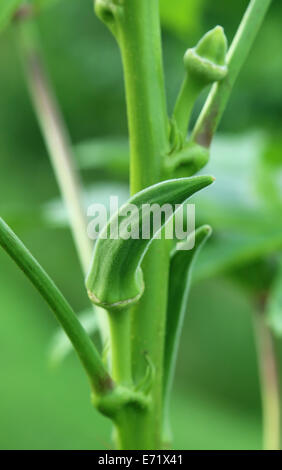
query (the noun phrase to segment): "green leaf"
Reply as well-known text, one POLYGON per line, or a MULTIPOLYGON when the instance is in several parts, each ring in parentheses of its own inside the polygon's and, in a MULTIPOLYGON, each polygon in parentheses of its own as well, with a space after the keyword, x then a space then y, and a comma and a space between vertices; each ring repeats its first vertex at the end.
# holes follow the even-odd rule
POLYGON ((281 183, 282 179, 282 143, 281 138, 278 139, 272 136, 271 137, 268 143, 267 139, 258 158, 258 163, 256 169, 256 188, 266 205, 271 209, 274 207, 280 212, 282 208, 282 187, 281 183))
POLYGON ((268 256, 282 248, 282 233, 280 232, 265 234, 267 233, 247 234, 241 233, 236 231, 224 232, 215 231, 213 238, 206 248, 204 255, 200 254, 198 263, 195 269, 195 274, 194 278, 198 281, 224 273, 245 265, 264 256, 268 256))
MULTIPOLYGON (((56 367, 60 365, 70 353, 74 350, 73 346, 65 332, 60 327, 55 333, 51 341, 48 357, 51 365, 56 367)), ((79 315, 78 314, 78 318, 81 324, 90 337, 92 335, 98 330, 98 319, 93 308, 87 310, 79 315)))
POLYGON ((282 338, 282 257, 280 257, 279 264, 279 268, 278 273, 276 277, 270 292, 266 308, 266 320, 269 326, 272 330, 275 335, 282 338))
MULTIPOLYGON (((85 214, 88 208, 93 202, 104 204, 107 209, 109 208, 110 196, 114 194, 122 203, 126 202, 129 192, 128 186, 119 182, 115 183, 97 182, 86 189, 83 195, 85 203, 85 214)), ((44 219, 47 224, 55 227, 60 226, 68 226, 69 224, 67 211, 61 199, 58 198, 50 201, 43 206, 43 215, 44 219)))
POLYGON ((203 226, 195 231, 195 244, 193 250, 185 250, 185 244, 190 243, 189 238, 186 242, 178 243, 172 254, 171 259, 169 279, 169 291, 168 296, 167 319, 164 366, 164 393, 165 403, 167 407, 171 389, 175 367, 179 343, 183 324, 186 311, 191 280, 191 276, 194 263, 197 256, 202 247, 211 234, 211 228, 208 226, 203 226))
MULTIPOLYGON (((147 188, 133 196, 113 217, 101 233, 94 248, 94 254, 90 272, 86 281, 87 288, 90 299, 96 304, 109 310, 116 308, 122 308, 138 301, 144 290, 142 271, 140 265, 149 245, 159 232, 161 227, 153 227, 147 239, 142 238, 142 205, 165 204, 182 204, 192 195, 212 183, 214 179, 208 176, 200 176, 166 181, 147 188), (114 239, 109 237, 112 227, 118 227, 119 231, 118 236, 114 239), (130 227, 132 236, 124 240, 128 235, 127 227, 130 227), (132 213, 132 205, 138 209, 132 213)), ((162 220, 160 224, 164 225, 166 221, 162 220)), ((151 214, 147 214, 147 222, 151 214)))
MULTIPOLYGON (((22 204, 14 207, 8 204, 1 205, 1 209, 2 215, 8 224, 14 227, 18 231, 42 228, 43 229, 68 229, 70 226, 68 213, 62 199, 60 197, 49 200, 44 205, 28 207, 22 204)), ((87 187, 83 193, 85 212, 86 214, 88 208, 94 201, 105 206, 108 211, 109 209, 110 197, 114 194, 122 205, 127 201, 129 193, 129 189, 127 184, 120 182, 97 181, 94 185, 87 187)))
MULTIPOLYGON (((262 191, 263 171, 262 162, 265 162, 264 153, 269 154, 265 135, 257 132, 253 132, 239 137, 233 136, 222 136, 215 139, 212 149, 210 161, 207 167, 207 171, 212 171, 217 179, 217 184, 210 189, 208 197, 203 193, 197 197, 197 212, 202 223, 206 222, 213 227, 214 235, 211 241, 206 248, 204 256, 200 255, 195 271, 195 278, 200 279, 212 276, 245 264, 275 252, 282 247, 282 231, 281 208, 277 201, 282 200, 281 185, 279 181, 278 163, 274 164, 270 174, 269 172, 266 178, 276 184, 275 197, 271 186, 267 189, 265 185, 262 191)), ((281 156, 281 150, 276 149, 274 153, 281 156)))
POLYGON ((74 149, 78 164, 81 169, 86 170, 92 169, 99 173, 99 177, 103 176, 112 179, 117 179, 128 180, 129 170, 129 144, 127 139, 120 137, 116 138, 105 138, 95 139, 80 143, 74 149))

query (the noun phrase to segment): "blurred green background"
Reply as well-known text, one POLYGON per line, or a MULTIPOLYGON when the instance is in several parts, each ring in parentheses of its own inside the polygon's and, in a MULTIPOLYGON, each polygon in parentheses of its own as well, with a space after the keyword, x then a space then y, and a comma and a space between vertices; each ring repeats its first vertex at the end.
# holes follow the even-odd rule
MULTIPOLYGON (((214 237, 200 258, 183 333, 172 405, 174 448, 181 449, 258 449, 262 446, 261 411, 258 373, 252 324, 253 308, 253 292, 270 282, 282 244, 281 211, 282 91, 281 32, 282 3, 275 0, 237 83, 220 128, 220 134, 214 146, 208 170, 217 177, 216 188, 200 199, 197 214, 199 221, 212 224, 215 229, 214 237)), ((74 354, 69 356, 58 369, 49 368, 48 349, 57 325, 43 301, 6 255, 0 252, 0 449, 110 449, 112 445, 110 423, 96 412, 90 404, 87 381, 74 354)), ((88 306, 82 275, 69 230, 52 215, 59 193, 25 86, 14 28, 8 28, 0 37, 1 74, 0 81, 0 212, 54 278, 77 312, 88 306)), ((74 145, 90 142, 84 151, 90 153, 95 166, 95 150, 91 154, 92 142, 127 136, 126 113, 121 64, 117 46, 106 28, 94 17, 92 1, 60 0, 44 9, 38 18, 45 58, 74 145)), ((204 32, 218 24, 223 25, 230 43, 248 0, 178 0, 173 2, 161 0, 162 10, 164 57, 168 103, 171 111, 183 75, 182 58, 187 47, 194 45, 204 32)), ((92 199, 118 192, 126 196, 127 188, 124 179, 118 171, 109 178, 96 168, 92 169, 85 165, 82 174, 86 187, 91 189, 92 199)), ((194 111, 196 116, 203 97, 194 111)), ((78 165, 82 163, 77 150, 78 165)))

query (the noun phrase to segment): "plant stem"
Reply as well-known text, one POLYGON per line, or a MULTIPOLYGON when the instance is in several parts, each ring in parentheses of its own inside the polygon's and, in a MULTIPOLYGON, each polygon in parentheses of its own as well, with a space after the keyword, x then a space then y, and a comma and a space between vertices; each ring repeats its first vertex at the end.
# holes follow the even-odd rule
MULTIPOLYGON (((123 14, 118 20, 118 40, 121 50, 124 69, 131 153, 130 164, 130 182, 132 194, 160 181, 164 157, 169 148, 168 132, 169 128, 166 107, 161 48, 161 42, 158 0, 125 0, 123 7, 123 14)), ((156 240, 152 244, 142 264, 145 286, 145 292, 137 305, 133 307, 132 330, 131 334, 133 375, 135 381, 141 380, 146 372, 146 362, 143 354, 147 352, 155 368, 156 374, 152 390, 152 406, 148 413, 140 413, 134 421, 136 438, 134 449, 157 449, 161 447, 162 421, 162 380, 166 311, 167 287, 168 282, 169 258, 166 241, 156 240), (142 433, 137 433, 137 429, 145 429, 142 433)), ((121 435, 127 435, 122 428, 121 435)), ((130 422, 125 419, 123 425, 130 422)))
POLYGON ((124 5, 124 13, 119 25, 119 41, 123 62, 126 91, 127 109, 130 139, 130 173, 131 195, 161 180, 161 170, 163 158, 168 150, 168 122, 166 108, 160 36, 158 0, 125 0, 124 5))
POLYGON ((270 5, 272 0, 251 0, 248 8, 244 16, 232 43, 227 56, 228 74, 226 78, 213 86, 203 109, 200 115, 193 131, 192 138, 195 142, 205 147, 209 148, 225 109, 233 87, 239 73, 248 55, 270 5))
POLYGON ((75 160, 72 150, 72 146, 57 102, 48 78, 47 73, 43 64, 35 23, 32 19, 23 19, 19 24, 19 43, 27 82, 34 108, 41 130, 60 189, 64 199, 70 220, 71 228, 81 263, 84 273, 88 270, 92 252, 92 248, 90 240, 87 235, 86 224, 86 215, 83 207, 81 186, 79 176, 74 164, 75 160))
POLYGON ((111 341, 112 371, 113 379, 119 384, 126 386, 130 386, 132 382, 131 355, 131 310, 127 308, 120 311, 115 311, 109 312, 109 322, 111 341))
POLYGON ((255 334, 260 375, 262 404, 263 412, 263 446, 264 450, 279 450, 280 446, 280 409, 279 388, 277 366, 272 334, 266 324, 264 318, 263 311, 256 311, 255 316, 255 334))
POLYGON ((4 221, 0 217, 0 244, 23 271, 46 301, 54 313, 57 319, 65 331, 78 355, 89 378, 94 392, 97 396, 103 395, 112 390, 114 385, 111 378, 105 368, 98 352, 82 326, 78 320, 76 315, 67 301, 54 283, 37 261, 4 221))
POLYGON ((184 139, 185 139, 188 131, 188 127, 192 111, 197 97, 203 88, 203 84, 198 83, 187 74, 181 87, 176 103, 175 108, 173 113, 173 117, 178 124, 178 128, 184 139))

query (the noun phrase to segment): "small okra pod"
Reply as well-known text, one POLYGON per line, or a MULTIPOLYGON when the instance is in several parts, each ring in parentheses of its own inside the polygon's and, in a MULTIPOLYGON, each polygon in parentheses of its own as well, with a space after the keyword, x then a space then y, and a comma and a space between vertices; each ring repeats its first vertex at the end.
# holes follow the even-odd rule
POLYGON ((173 120, 177 123, 180 134, 185 137, 187 132, 190 118, 193 107, 198 96, 205 87, 215 82, 223 80, 226 76, 228 72, 226 60, 227 50, 227 40, 222 27, 218 26, 206 33, 195 47, 187 50, 184 56, 184 63, 186 74, 177 99, 173 115, 173 120))

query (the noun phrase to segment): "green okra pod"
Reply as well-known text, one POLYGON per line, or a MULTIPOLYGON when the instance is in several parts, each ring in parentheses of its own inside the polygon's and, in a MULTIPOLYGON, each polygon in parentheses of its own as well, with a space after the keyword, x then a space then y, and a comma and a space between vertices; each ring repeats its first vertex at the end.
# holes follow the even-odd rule
POLYGON ((144 216, 144 205, 149 209, 155 204, 162 206, 169 204, 173 206, 183 204, 193 194, 211 184, 215 178, 208 176, 198 176, 196 177, 170 180, 149 187, 133 196, 112 218, 100 234, 94 249, 94 253, 90 271, 87 277, 86 284, 89 296, 92 302, 109 310, 126 308, 139 300, 144 290, 142 271, 140 265, 145 254, 150 244, 168 220, 161 220, 158 227, 151 227, 149 232, 144 237, 144 217, 147 224, 151 216, 149 212, 144 216), (130 237, 126 230, 130 226, 130 237), (114 231, 115 238, 111 237, 114 231))

